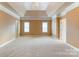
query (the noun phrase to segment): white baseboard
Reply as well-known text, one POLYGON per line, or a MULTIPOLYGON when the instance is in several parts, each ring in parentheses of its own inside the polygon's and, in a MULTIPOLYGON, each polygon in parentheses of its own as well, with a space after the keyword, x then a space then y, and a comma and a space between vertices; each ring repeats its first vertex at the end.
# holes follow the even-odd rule
POLYGON ((76 50, 79 51, 79 48, 75 48, 77 47, 71 45, 71 44, 66 43, 67 45, 76 50))
POLYGON ((13 38, 13 39, 6 42, 0 45, 0 48, 3 47, 8 44, 15 40, 15 38, 13 38))

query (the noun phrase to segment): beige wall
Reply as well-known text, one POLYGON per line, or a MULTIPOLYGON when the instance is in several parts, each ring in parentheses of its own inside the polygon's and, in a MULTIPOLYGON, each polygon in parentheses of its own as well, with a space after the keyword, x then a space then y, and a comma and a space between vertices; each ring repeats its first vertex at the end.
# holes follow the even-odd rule
POLYGON ((58 15, 56 18, 56 37, 60 39, 60 17, 58 15))
POLYGON ((79 7, 78 7, 69 12, 68 13, 66 16, 67 20, 67 29, 66 27, 67 33, 66 31, 67 35, 67 40, 66 38, 67 42, 68 43, 78 48, 79 48, 79 7))
POLYGON ((47 35, 51 36, 52 34, 52 20, 48 19, 50 20, 21 20, 20 23, 20 34, 23 35, 47 35), (42 30, 42 22, 48 22, 48 32, 47 33, 43 33, 42 30), (24 32, 24 22, 30 22, 30 32, 24 32))
POLYGON ((52 30, 53 36, 56 36, 56 19, 53 19, 52 22, 52 30))
POLYGON ((6 42, 15 38, 16 31, 15 27, 16 29, 16 18, 13 17, 1 11, 0 12, 0 44, 2 44, 6 42))
POLYGON ((57 15, 56 19, 53 19, 52 24, 52 30, 53 36, 54 36, 59 39, 60 39, 60 17, 58 16, 57 15))
POLYGON ((66 42, 66 17, 63 17, 60 21, 60 40, 63 40, 61 41, 66 42))

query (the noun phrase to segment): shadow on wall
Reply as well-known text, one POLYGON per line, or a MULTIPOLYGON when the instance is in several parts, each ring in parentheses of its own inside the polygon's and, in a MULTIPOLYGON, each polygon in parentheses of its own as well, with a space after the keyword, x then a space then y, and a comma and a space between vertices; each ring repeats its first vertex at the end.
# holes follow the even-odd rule
POLYGON ((67 13, 69 14, 65 15, 67 16, 67 43, 68 43, 78 48, 79 48, 79 14, 78 16, 79 12, 79 7, 78 7, 74 9, 67 13))
POLYGON ((1 11, 0 12, 0 44, 2 44, 8 41, 13 39, 14 38, 15 38, 16 25, 16 21, 17 19, 1 11))

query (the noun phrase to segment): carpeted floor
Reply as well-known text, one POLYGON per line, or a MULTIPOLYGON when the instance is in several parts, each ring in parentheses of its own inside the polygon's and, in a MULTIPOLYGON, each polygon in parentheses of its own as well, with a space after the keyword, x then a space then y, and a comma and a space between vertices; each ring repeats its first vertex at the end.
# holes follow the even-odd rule
POLYGON ((70 47, 66 44, 61 41, 56 39, 57 38, 51 37, 20 37, 18 38, 12 42, 5 46, 1 48, 0 49, 0 56, 3 57, 72 57, 79 56, 79 52, 70 47))

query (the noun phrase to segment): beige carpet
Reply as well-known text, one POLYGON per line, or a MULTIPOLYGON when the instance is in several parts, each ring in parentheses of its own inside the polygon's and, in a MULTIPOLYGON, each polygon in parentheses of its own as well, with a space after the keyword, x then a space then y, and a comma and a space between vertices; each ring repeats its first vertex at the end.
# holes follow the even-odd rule
POLYGON ((79 52, 68 46, 66 46, 68 45, 60 41, 53 37, 20 37, 18 38, 12 42, 5 46, 1 48, 0 49, 0 56, 3 57, 70 57, 68 56, 73 57, 71 56, 75 57, 73 56, 79 56, 79 52))

